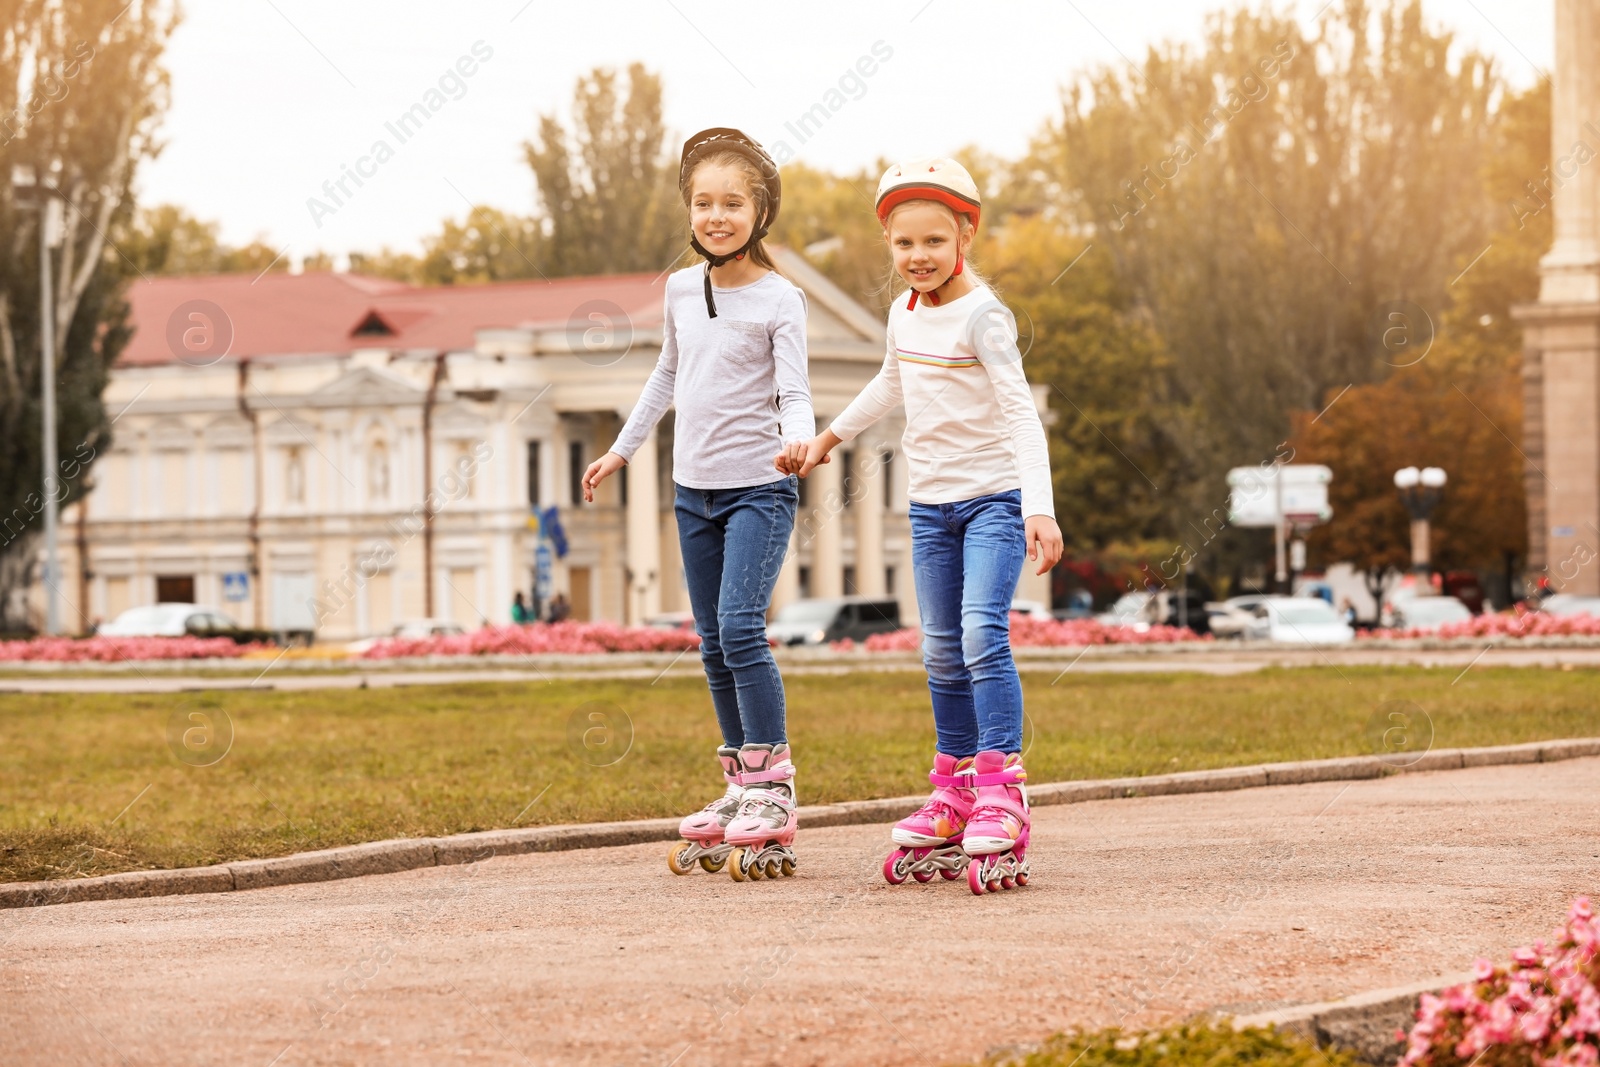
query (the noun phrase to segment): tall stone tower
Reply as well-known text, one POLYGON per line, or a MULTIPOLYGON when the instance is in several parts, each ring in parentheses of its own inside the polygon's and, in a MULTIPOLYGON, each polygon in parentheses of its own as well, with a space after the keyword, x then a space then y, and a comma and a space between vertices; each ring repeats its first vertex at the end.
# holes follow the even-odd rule
POLYGON ((1600 157, 1600 145, 1590 131, 1600 124, 1600 5, 1591 0, 1556 0, 1552 135, 1552 170, 1559 185, 1554 192, 1554 243, 1542 262, 1539 302, 1516 309, 1525 330, 1523 374, 1525 476, 1529 530, 1529 571, 1548 575, 1552 587, 1559 592, 1600 596, 1600 157))

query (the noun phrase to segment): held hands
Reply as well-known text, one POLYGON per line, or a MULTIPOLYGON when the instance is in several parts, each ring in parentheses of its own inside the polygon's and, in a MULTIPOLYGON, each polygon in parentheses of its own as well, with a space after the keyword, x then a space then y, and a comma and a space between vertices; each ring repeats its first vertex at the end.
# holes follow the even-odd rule
POLYGON ((1045 515, 1032 515, 1025 520, 1025 537, 1029 558, 1040 562, 1036 575, 1043 575, 1060 561, 1064 551, 1063 536, 1055 519, 1045 515))
POLYGON ((604 479, 626 466, 626 460, 614 453, 608 452, 587 467, 582 480, 582 487, 585 501, 592 503, 594 499, 594 491, 604 479))
POLYGON ((840 439, 828 429, 807 441, 790 442, 775 458, 775 468, 781 473, 806 477, 816 466, 831 462, 829 452, 840 443, 840 439))

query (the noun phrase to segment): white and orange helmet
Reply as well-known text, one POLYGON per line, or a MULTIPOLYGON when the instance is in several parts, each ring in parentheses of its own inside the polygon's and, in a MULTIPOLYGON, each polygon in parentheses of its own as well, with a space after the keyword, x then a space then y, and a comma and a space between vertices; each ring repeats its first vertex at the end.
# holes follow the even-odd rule
POLYGON ((893 164, 883 175, 878 186, 876 211, 880 224, 886 225, 888 216, 894 207, 905 201, 923 199, 932 200, 946 205, 959 215, 967 215, 976 228, 981 212, 981 198, 975 182, 967 170, 955 160, 944 157, 926 157, 893 164))
MULTIPOLYGON (((889 214, 898 204, 913 200, 931 200, 945 205, 958 215, 966 215, 976 230, 981 214, 981 198, 975 182, 967 170, 959 163, 947 157, 927 157, 900 162, 887 169, 879 183, 875 214, 886 229, 889 214)), ((921 294, 922 299, 935 306, 940 303, 936 292, 921 294)), ((919 299, 918 291, 912 289, 907 305, 907 309, 914 309, 919 299)), ((958 254, 952 277, 963 273, 964 259, 958 254)))

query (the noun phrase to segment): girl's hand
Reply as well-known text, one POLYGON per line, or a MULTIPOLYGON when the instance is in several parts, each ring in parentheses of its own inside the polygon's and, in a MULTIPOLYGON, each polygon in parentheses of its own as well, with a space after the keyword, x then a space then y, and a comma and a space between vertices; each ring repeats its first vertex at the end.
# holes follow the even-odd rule
POLYGON ((797 473, 802 477, 806 477, 817 466, 831 461, 829 454, 833 448, 841 443, 840 438, 830 430, 823 431, 804 444, 805 452, 797 473))
MULTIPOLYGON (((775 468, 783 474, 802 474, 802 468, 809 470, 805 465, 812 442, 808 441, 795 441, 786 445, 783 452, 779 453, 775 458, 775 468)), ((825 458, 822 462, 828 462, 825 458)))
POLYGON ((1064 552, 1063 536, 1055 519, 1045 515, 1034 515, 1027 518, 1025 524, 1025 536, 1029 558, 1041 562, 1035 574, 1043 575, 1059 562, 1064 552))
POLYGON ((603 480, 624 467, 627 462, 620 456, 612 452, 608 452, 589 466, 582 479, 582 485, 585 501, 592 503, 594 499, 594 491, 603 480))

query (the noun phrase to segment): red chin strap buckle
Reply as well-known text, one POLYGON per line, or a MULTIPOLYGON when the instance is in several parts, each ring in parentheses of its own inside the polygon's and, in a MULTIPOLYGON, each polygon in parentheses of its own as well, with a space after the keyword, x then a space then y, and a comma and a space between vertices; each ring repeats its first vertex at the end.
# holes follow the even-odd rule
MULTIPOLYGON (((941 302, 935 290, 920 295, 933 306, 939 306, 941 302)), ((964 258, 959 252, 957 262, 950 276, 951 278, 961 275, 964 269, 964 258)), ((919 293, 913 287, 907 306, 908 311, 915 309, 919 293)))

